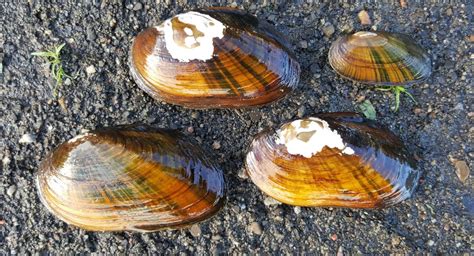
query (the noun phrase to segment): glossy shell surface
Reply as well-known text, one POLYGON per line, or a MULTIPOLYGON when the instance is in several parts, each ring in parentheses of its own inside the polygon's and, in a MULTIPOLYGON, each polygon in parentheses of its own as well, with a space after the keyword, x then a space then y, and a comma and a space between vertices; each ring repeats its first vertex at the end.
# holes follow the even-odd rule
POLYGON ((354 113, 329 113, 298 120, 284 124, 275 130, 266 130, 255 137, 246 158, 246 170, 252 181, 266 194, 286 204, 304 206, 342 207, 361 208, 375 208, 389 206, 399 202, 409 197, 416 187, 420 174, 410 154, 399 139, 392 133, 373 122, 365 119, 354 113))
POLYGON ((414 40, 405 35, 401 34, 385 32, 372 32, 363 31, 352 34, 345 35, 337 39, 332 45, 328 53, 329 62, 332 67, 337 73, 346 78, 363 83, 383 85, 405 85, 415 83, 423 80, 430 76, 431 72, 431 62, 427 52, 414 42, 414 40))
POLYGON ((106 231, 135 230, 143 232, 169 228, 176 228, 204 220, 217 212, 225 202, 224 192, 224 181, 222 172, 212 160, 196 145, 181 133, 171 130, 155 129, 143 126, 123 126, 112 128, 106 128, 80 135, 62 144, 44 159, 37 175, 37 185, 41 200, 48 210, 67 223, 89 230, 106 231))
POLYGON ((225 8, 217 8, 195 11, 179 14, 165 21, 161 25, 148 28, 137 35, 132 46, 129 60, 131 73, 140 88, 156 99, 191 108, 245 107, 265 104, 280 99, 298 85, 300 73, 300 67, 286 40, 269 24, 241 11, 225 8))

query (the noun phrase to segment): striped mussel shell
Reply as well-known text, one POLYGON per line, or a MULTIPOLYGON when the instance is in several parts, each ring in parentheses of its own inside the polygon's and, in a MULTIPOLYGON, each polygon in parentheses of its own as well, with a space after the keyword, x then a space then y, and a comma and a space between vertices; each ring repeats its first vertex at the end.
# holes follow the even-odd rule
POLYGON ((225 202, 225 186, 222 172, 214 161, 198 146, 189 138, 177 131, 135 125, 104 128, 83 134, 63 143, 44 159, 37 174, 37 186, 40 198, 49 211, 63 221, 87 230, 98 231, 117 231, 128 230, 145 232, 183 227, 206 219, 218 212, 225 202))
POLYGON ((179 14, 166 20, 158 26, 147 28, 136 36, 131 49, 129 62, 131 73, 139 87, 158 100, 191 108, 210 108, 243 107, 262 105, 279 99, 299 85, 300 67, 284 37, 267 23, 253 16, 234 9, 226 8, 210 8, 212 9, 197 10, 179 14))
POLYGON ((398 137, 381 126, 354 113, 327 113, 288 122, 275 129, 267 129, 256 136, 251 145, 245 161, 246 170, 253 183, 266 194, 281 202, 292 205, 314 207, 318 206, 327 207, 376 208, 390 206, 411 196, 417 184, 420 174, 412 157, 398 137))
POLYGON ((416 44, 413 39, 405 35, 396 33, 373 31, 363 31, 342 36, 335 41, 330 48, 328 58, 330 64, 335 71, 342 76, 351 80, 369 84, 384 85, 406 85, 422 81, 430 76, 432 68, 430 59, 426 51, 416 44))

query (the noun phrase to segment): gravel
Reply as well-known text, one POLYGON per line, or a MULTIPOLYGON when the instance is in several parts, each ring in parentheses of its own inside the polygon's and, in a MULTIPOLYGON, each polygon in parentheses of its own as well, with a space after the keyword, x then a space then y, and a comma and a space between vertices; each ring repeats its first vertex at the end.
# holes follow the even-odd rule
POLYGON ((461 183, 451 159, 457 159, 472 167, 474 154, 472 146, 473 96, 472 5, 415 4, 411 1, 400 1, 404 5, 367 3, 309 4, 285 4, 281 1, 231 1, 224 5, 242 8, 275 25, 291 42, 302 67, 301 88, 279 102, 253 109, 231 110, 192 110, 155 101, 136 86, 128 72, 127 61, 131 40, 140 31, 178 13, 203 5, 192 1, 156 1, 137 3, 126 1, 91 1, 49 4, 33 1, 16 2, 0 1, 0 150, 0 254, 86 254, 93 253, 142 255, 146 253, 173 254, 290 254, 306 252, 312 254, 410 254, 426 252, 437 254, 472 253, 473 184, 471 176, 461 183), (216 216, 195 228, 142 234, 131 232, 88 232, 66 224, 50 214, 40 202, 35 189, 34 176, 43 157, 61 142, 79 134, 81 130, 136 122, 186 131, 187 127, 193 127, 191 135, 204 147, 211 150, 223 168, 228 186, 228 203, 216 216), (308 116, 318 112, 355 110, 358 99, 370 100, 377 111, 377 119, 401 137, 418 160, 423 173, 419 187, 412 198, 388 209, 364 210, 329 208, 302 208, 298 210, 283 204, 268 204, 266 196, 242 173, 244 156, 252 137, 259 131, 298 116, 308 116), (363 10, 370 14, 371 28, 406 33, 428 50, 433 60, 433 75, 427 80, 410 88, 418 103, 402 98, 399 113, 389 110, 393 101, 392 95, 338 77, 327 63, 327 54, 330 43, 343 33, 365 29, 359 20, 358 13, 363 10), (76 78, 59 89, 59 100, 52 100, 53 81, 45 70, 43 60, 29 54, 66 42, 62 55, 65 71, 76 78), (262 228, 262 235, 249 235, 249 226, 257 222, 262 228), (23 134, 35 134, 34 143, 19 143, 23 134), (219 150, 212 150, 215 141, 220 145, 219 150))
POLYGON ((249 227, 249 229, 253 234, 257 235, 261 235, 262 233, 262 229, 261 225, 257 222, 252 222, 249 227))
POLYGON ((35 142, 36 138, 37 137, 33 134, 23 134, 19 140, 18 142, 21 144, 27 144, 35 142))

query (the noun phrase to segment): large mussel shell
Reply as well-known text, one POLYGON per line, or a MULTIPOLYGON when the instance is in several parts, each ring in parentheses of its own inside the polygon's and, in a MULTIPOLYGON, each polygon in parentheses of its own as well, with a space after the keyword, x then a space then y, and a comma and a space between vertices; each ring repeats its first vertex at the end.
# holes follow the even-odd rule
POLYGON ((183 106, 197 108, 245 107, 265 104, 281 98, 298 85, 300 70, 299 65, 283 36, 267 23, 235 9, 225 8, 213 8, 211 9, 192 11, 174 16, 156 27, 151 27, 138 34, 131 48, 130 59, 130 70, 139 87, 156 99, 183 106))
POLYGON ((68 223, 88 230, 105 231, 132 230, 145 232, 168 228, 176 228, 204 220, 217 212, 225 202, 223 173, 211 159, 196 144, 179 132, 142 126, 123 126, 119 127, 99 129, 76 137, 62 144, 44 159, 37 175, 37 185, 41 201, 53 214, 68 223))
POLYGON ((246 158, 246 170, 252 181, 264 192, 270 196, 286 204, 305 206, 326 206, 362 208, 372 208, 389 206, 408 198, 415 189, 420 174, 412 158, 400 140, 394 134, 371 121, 365 119, 354 113, 329 113, 290 122, 282 125, 276 130, 266 130, 255 137, 246 158))
POLYGON ((336 72, 342 76, 355 81, 371 84, 386 85, 405 85, 421 81, 430 76, 431 72, 431 62, 427 53, 409 37, 403 34, 384 32, 372 32, 362 31, 353 34, 345 35, 337 39, 332 45, 329 51, 329 63, 336 72))

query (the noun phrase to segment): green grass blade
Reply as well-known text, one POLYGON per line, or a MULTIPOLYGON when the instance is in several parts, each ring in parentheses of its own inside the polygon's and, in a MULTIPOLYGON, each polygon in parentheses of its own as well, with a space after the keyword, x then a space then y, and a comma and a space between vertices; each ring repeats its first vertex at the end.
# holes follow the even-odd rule
POLYGON ((65 45, 65 43, 64 43, 55 48, 56 57, 57 55, 59 58, 60 52, 65 45))
POLYGON ((406 91, 402 92, 404 93, 409 96, 409 97, 413 102, 417 103, 417 102, 411 93, 410 93, 406 91))

